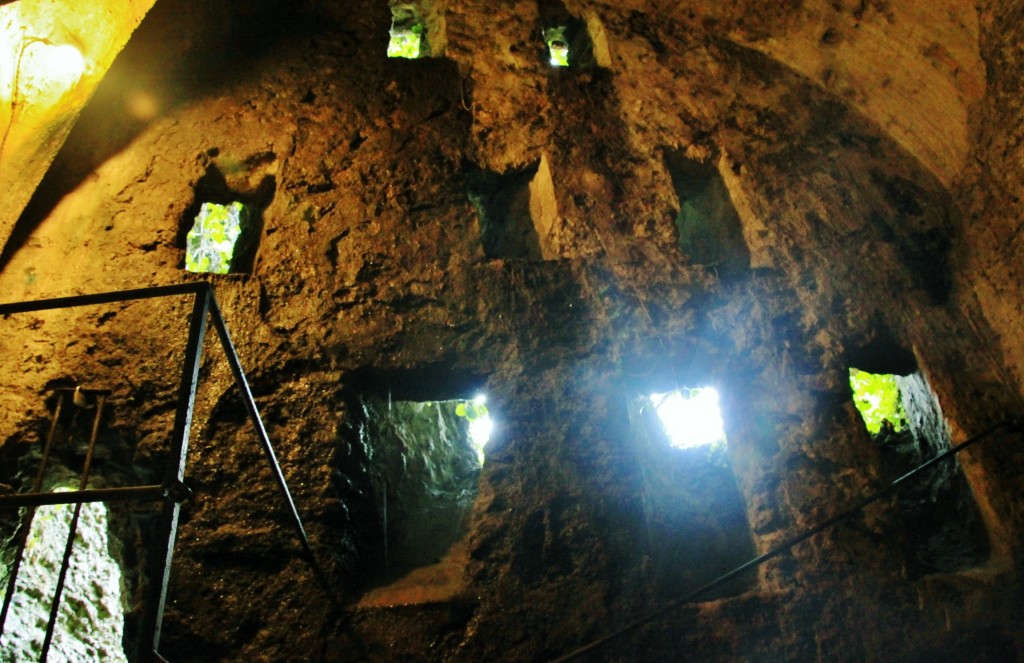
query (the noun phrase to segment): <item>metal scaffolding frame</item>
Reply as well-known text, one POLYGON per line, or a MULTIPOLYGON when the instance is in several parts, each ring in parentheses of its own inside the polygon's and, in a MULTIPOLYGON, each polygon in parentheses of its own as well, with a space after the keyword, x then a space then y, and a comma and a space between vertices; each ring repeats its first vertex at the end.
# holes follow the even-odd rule
POLYGON ((206 281, 6 304, 0 304, 0 317, 21 313, 189 295, 194 297, 189 323, 171 442, 171 453, 162 484, 88 490, 89 470, 107 392, 94 392, 97 400, 91 436, 77 491, 40 493, 60 413, 70 389, 60 389, 52 421, 31 492, 0 496, 0 508, 25 508, 16 540, 18 544, 0 617, 0 638, 9 612, 29 530, 37 506, 45 504, 75 504, 62 565, 53 599, 40 661, 46 661, 73 546, 79 513, 83 503, 99 501, 163 501, 157 544, 148 553, 149 583, 137 646, 137 661, 165 661, 158 652, 181 504, 191 493, 185 482, 185 470, 203 346, 207 329, 207 321, 211 319, 276 483, 284 500, 304 554, 320 582, 325 583, 325 576, 315 557, 300 517, 277 459, 210 284, 206 281))

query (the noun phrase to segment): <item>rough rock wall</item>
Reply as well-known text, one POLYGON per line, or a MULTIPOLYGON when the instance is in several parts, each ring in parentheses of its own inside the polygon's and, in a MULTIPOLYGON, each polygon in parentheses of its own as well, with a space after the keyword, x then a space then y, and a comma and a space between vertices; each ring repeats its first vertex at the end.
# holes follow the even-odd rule
MULTIPOLYGON (((454 0, 447 5, 445 57, 407 62, 384 59, 390 15, 384 2, 228 9, 162 0, 141 28, 140 56, 180 63, 150 83, 176 102, 129 139, 80 124, 67 151, 96 169, 60 163, 22 221, 21 247, 4 262, 0 285, 7 301, 201 279, 183 272, 183 235, 201 193, 272 194, 261 214, 262 236, 251 274, 211 277, 317 551, 330 575, 332 603, 301 559, 224 364, 208 346, 189 473, 197 493, 184 514, 162 650, 169 660, 547 660, 660 606, 665 594, 644 531, 644 478, 627 405, 635 395, 709 383, 721 390, 730 453, 755 548, 767 550, 882 485, 882 462, 851 404, 847 368, 901 373, 908 362, 927 377, 957 442, 1019 411, 1020 383, 1006 372, 994 335, 963 288, 984 283, 954 261, 967 228, 940 177, 899 139, 789 64, 729 37, 729 20, 768 35, 801 29, 793 10, 724 2, 715 21, 688 6, 566 4, 562 9, 606 36, 610 67, 552 71, 539 36, 545 5, 523 0, 492 8, 454 0), (373 442, 358 435, 361 396, 415 400, 465 397, 485 387, 500 427, 489 449, 471 527, 465 591, 458 603, 349 612, 383 543, 367 465, 373 442), (715 264, 697 264, 678 247, 675 219, 682 204, 665 156, 669 150, 717 169, 738 212, 750 267, 720 274, 715 264), (543 220, 543 261, 484 257, 479 218, 465 191, 469 172, 522 170, 539 163, 549 179, 529 193, 543 220)), ((970 453, 962 465, 992 539, 992 559, 974 570, 907 579, 903 527, 890 502, 762 567, 753 591, 676 611, 604 649, 597 659, 672 658, 684 650, 704 660, 917 660, 1020 659, 1020 458, 1009 437, 970 453)), ((119 435, 136 443, 135 471, 142 477, 159 464, 169 434, 186 305, 170 301, 9 318, 1 340, 5 373, 19 377, 4 389, 3 444, 26 446, 39 439, 48 387, 73 381, 110 387, 119 435)), ((1008 359, 1021 356, 1008 341, 999 347, 1008 359)))
POLYGON ((965 242, 959 248, 958 256, 965 300, 974 299, 988 322, 999 335, 998 351, 1001 359, 1019 380, 1024 373, 1021 341, 1019 333, 1021 277, 1020 273, 1021 227, 1019 190, 1020 158, 1021 108, 1013 93, 1022 76, 1019 55, 1014 47, 1022 30, 1022 10, 1018 3, 989 2, 982 5, 981 14, 983 25, 981 44, 989 73, 988 94, 973 115, 974 148, 963 180, 957 190, 958 200, 963 216, 965 242))
MULTIPOLYGON (((957 298, 975 326, 988 326, 994 331, 995 340, 986 351, 992 356, 991 362, 1003 366, 1020 393, 1024 387, 1019 327, 1021 284, 1019 263, 1021 221, 1018 213, 1020 202, 1014 192, 1016 179, 1020 177, 1019 159, 1020 105, 1010 91, 1021 76, 1021 67, 1015 45, 1024 26, 1024 14, 1018 3, 991 2, 979 4, 979 18, 981 27, 980 48, 988 73, 986 98, 974 107, 972 114, 972 150, 963 176, 953 192, 963 226, 962 239, 954 254, 954 273, 958 276, 957 298)), ((1023 479, 1019 472, 1008 472, 1004 490, 1019 491, 1023 479)), ((995 455, 981 462, 1014 465, 1020 457, 995 455)), ((966 361, 977 361, 977 355, 971 355, 966 361)))

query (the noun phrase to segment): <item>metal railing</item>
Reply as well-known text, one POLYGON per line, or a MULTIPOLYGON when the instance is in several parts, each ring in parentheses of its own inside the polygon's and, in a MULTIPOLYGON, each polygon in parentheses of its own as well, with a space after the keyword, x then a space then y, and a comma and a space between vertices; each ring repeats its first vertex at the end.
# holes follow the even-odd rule
POLYGON ((568 653, 552 659, 550 663, 568 663, 594 651, 683 606, 692 602, 732 579, 765 563, 787 552, 797 545, 830 528, 845 522, 860 513, 868 506, 894 493, 900 486, 917 478, 928 470, 1002 430, 1020 434, 1024 432, 1024 424, 1019 420, 1011 420, 995 425, 927 460, 876 492, 863 498, 843 511, 806 530, 764 553, 753 558, 679 598, 673 600, 643 617, 635 620, 568 653))
POLYGON ((114 500, 163 501, 157 544, 149 551, 149 583, 135 657, 140 661, 164 661, 158 652, 181 504, 191 493, 185 482, 186 463, 202 353, 208 318, 212 321, 275 480, 287 507, 291 521, 306 557, 319 581, 326 584, 326 576, 317 562, 234 347, 209 283, 196 282, 176 285, 4 304, 0 304, 0 316, 28 312, 61 309, 138 300, 191 295, 194 299, 190 318, 171 441, 171 453, 162 484, 98 489, 88 489, 90 467, 107 392, 94 392, 96 406, 91 435, 77 491, 41 493, 60 413, 70 389, 60 389, 52 421, 31 492, 0 496, 0 508, 26 508, 15 540, 17 546, 0 617, 0 639, 10 609, 29 531, 37 506, 45 504, 71 504, 75 505, 39 661, 46 661, 74 542, 79 513, 83 503, 114 500))

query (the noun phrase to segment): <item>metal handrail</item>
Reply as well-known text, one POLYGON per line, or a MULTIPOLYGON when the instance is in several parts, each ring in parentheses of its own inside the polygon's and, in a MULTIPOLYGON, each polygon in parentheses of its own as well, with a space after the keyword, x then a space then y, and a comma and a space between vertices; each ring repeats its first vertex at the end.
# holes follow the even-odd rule
POLYGON ((651 613, 564 655, 552 659, 551 663, 564 663, 576 659, 653 621, 659 617, 707 593, 746 571, 756 568, 828 528, 846 521, 859 513, 867 506, 894 492, 900 485, 914 478, 926 470, 952 457, 996 432, 1005 429, 1024 433, 1024 424, 1018 421, 1005 421, 980 433, 932 458, 901 476, 877 492, 862 499, 844 511, 810 528, 770 550, 746 562, 678 599, 673 600, 651 613))
MULTIPOLYGON (((45 471, 45 457, 31 493, 0 496, 0 507, 30 507, 22 526, 25 537, 34 507, 43 504, 81 504, 86 502, 124 500, 163 500, 161 527, 166 545, 161 549, 153 548, 150 552, 149 567, 152 573, 138 645, 138 660, 164 661, 158 650, 181 504, 189 492, 184 482, 189 438, 197 388, 202 348, 206 333, 207 320, 211 318, 274 478, 282 495, 306 558, 320 582, 327 585, 326 576, 317 561, 259 412, 210 284, 205 281, 173 285, 0 304, 0 316, 29 312, 186 295, 195 296, 190 318, 171 443, 172 453, 163 484, 103 489, 86 489, 84 476, 79 490, 60 493, 40 493, 42 475, 45 471)), ((47 645, 51 634, 56 612, 55 599, 48 628, 47 645)), ((61 396, 48 439, 51 439, 63 400, 61 396)), ((0 623, 0 637, 9 605, 9 599, 5 603, 0 623)), ((16 579, 16 567, 12 572, 12 584, 16 579)), ((49 442, 44 456, 48 456, 49 442)), ((42 656, 45 661, 45 647, 42 656)))

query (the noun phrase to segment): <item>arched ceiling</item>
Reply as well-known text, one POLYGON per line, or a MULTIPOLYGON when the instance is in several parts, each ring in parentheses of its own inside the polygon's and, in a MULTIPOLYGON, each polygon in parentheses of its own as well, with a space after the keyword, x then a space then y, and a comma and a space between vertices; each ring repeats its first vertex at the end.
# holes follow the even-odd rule
MULTIPOLYGON (((813 81, 874 122, 934 174, 945 187, 952 186, 963 169, 969 148, 969 120, 972 107, 985 95, 986 69, 979 51, 979 16, 973 1, 953 0, 937 3, 930 0, 796 0, 768 3, 751 0, 727 0, 711 3, 695 0, 672 2, 659 0, 637 0, 607 4, 694 25, 735 43, 759 51, 813 81)), ((570 8, 580 12, 593 3, 576 2, 570 8)))
MULTIPOLYGON (((976 8, 966 0, 950 0, 939 9, 929 0, 890 2, 886 0, 793 0, 781 3, 762 3, 756 0, 731 0, 710 4, 695 0, 672 2, 636 0, 612 3, 619 12, 625 8, 655 18, 696 25, 708 33, 759 52, 794 70, 874 122, 948 188, 954 185, 965 164, 969 148, 971 108, 984 94, 987 73, 979 53, 979 22, 976 8)), ((0 4, 0 28, 7 36, 1 45, 8 59, 22 46, 20 24, 30 25, 44 40, 73 42, 82 52, 89 66, 76 85, 55 105, 25 113, 29 99, 21 99, 12 117, 11 80, 0 81, 0 125, 7 135, 0 156, 0 189, 6 193, 0 216, 0 246, 6 243, 12 227, 86 102, 114 59, 155 0, 19 0, 0 4)), ((569 0, 567 8, 582 15, 601 11, 600 3, 569 0)))

